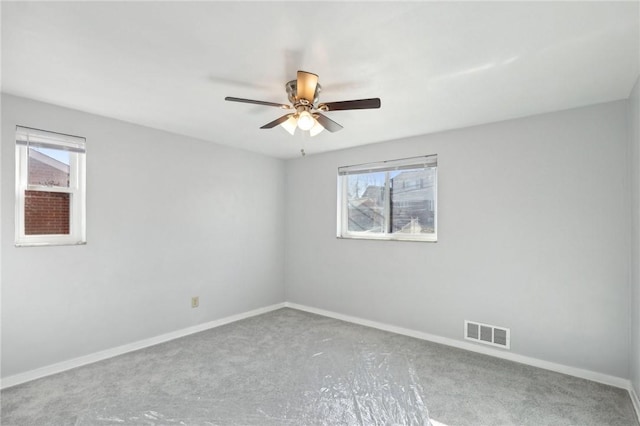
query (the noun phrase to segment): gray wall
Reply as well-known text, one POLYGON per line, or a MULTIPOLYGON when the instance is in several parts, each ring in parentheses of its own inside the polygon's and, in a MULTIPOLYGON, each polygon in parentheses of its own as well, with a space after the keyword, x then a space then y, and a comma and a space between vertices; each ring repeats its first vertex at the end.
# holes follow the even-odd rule
POLYGON ((284 166, 282 161, 193 139, 34 101, 2 95, 2 371, 3 377, 283 301, 283 238, 284 166), (16 124, 87 137, 87 246, 14 248, 14 133, 16 124), (200 307, 192 310, 189 298, 200 295, 200 307))
POLYGON ((632 287, 631 308, 631 358, 630 371, 631 379, 637 395, 640 395, 640 76, 629 98, 628 119, 630 147, 631 175, 631 212, 632 222, 631 283, 632 287))
POLYGON ((629 210, 626 123, 627 101, 605 104, 301 158, 286 162, 287 222, 285 268, 287 301, 461 340, 464 318, 511 328, 513 353, 625 378, 629 377, 629 210), (439 173, 439 243, 348 240, 336 239, 336 170, 338 166, 438 153, 439 173))
POLYGON ((286 300, 461 340, 464 318, 512 328, 512 352, 621 377, 632 377, 636 390, 640 390, 638 219, 639 177, 638 84, 629 100, 324 154, 284 162, 185 137, 8 95, 2 95, 1 277, 2 281, 2 373, 3 377, 286 300), (14 129, 16 124, 87 136, 88 156, 88 245, 78 247, 14 248, 13 243, 14 199, 14 129), (337 166, 434 153, 439 154, 439 243, 425 243, 343 240, 335 239, 337 166), (625 160, 630 146, 632 203, 630 205, 625 160), (628 270, 632 270, 633 302, 628 304, 628 270), (201 296, 201 308, 191 309, 189 303, 191 295, 201 296), (629 238, 628 224, 635 226, 629 238))

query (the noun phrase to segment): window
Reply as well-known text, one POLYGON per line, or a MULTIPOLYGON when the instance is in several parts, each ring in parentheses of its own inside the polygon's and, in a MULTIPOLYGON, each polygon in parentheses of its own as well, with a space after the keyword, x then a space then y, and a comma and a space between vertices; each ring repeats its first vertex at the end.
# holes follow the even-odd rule
POLYGON ((17 126, 16 131, 16 233, 15 240, 17 246, 44 245, 81 244, 86 243, 85 228, 85 142, 84 138, 17 126))
POLYGON ((338 170, 338 237, 390 240, 427 241, 437 242, 437 155, 432 155, 405 159, 341 167, 338 170))

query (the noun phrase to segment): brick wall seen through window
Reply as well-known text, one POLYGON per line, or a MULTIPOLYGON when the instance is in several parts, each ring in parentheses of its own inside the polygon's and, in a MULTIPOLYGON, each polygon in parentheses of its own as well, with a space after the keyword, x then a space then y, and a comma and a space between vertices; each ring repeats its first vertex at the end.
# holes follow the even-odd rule
POLYGON ((25 235, 56 234, 69 235, 70 197, 69 193, 39 191, 26 191, 25 198, 25 235))

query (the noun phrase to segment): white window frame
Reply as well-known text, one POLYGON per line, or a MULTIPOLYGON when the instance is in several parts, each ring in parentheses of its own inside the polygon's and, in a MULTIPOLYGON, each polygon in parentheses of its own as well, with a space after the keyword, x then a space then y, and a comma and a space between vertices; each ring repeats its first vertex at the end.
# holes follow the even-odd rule
POLYGON ((16 144, 15 159, 16 163, 15 224, 15 246, 77 245, 86 243, 86 159, 85 138, 21 126, 16 126, 16 144), (40 191, 66 193, 70 194, 70 205, 69 234, 43 234, 29 235, 25 234, 25 191, 40 191), (29 146, 42 147, 68 151, 70 155, 69 187, 64 187, 29 184, 28 176, 29 146))
POLYGON ((337 214, 337 238, 355 239, 406 241, 437 242, 438 205, 437 200, 437 154, 424 156, 347 166, 338 167, 337 214), (389 225, 391 204, 390 197, 390 171, 427 167, 435 169, 433 196, 434 210, 434 232, 421 234, 389 233, 389 225), (380 233, 349 231, 348 226, 348 175, 375 172, 386 172, 384 194, 385 203, 384 208, 385 222, 385 233, 380 233))

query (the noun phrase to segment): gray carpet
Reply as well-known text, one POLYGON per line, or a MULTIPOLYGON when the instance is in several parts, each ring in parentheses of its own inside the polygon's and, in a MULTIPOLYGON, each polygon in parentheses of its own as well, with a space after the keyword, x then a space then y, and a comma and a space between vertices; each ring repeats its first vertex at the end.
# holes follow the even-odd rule
POLYGON ((289 309, 283 309, 4 390, 1 394, 2 425, 401 425, 429 425, 429 418, 448 425, 577 425, 637 425, 629 396, 624 390, 499 359, 289 309))

